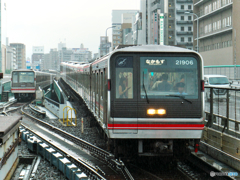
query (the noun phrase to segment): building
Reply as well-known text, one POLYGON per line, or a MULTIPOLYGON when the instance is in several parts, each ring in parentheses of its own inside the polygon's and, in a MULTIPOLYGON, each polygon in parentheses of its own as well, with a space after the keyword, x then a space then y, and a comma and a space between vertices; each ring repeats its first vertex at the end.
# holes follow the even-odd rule
POLYGON ((52 49, 50 49, 49 58, 49 65, 47 69, 57 70, 60 71, 60 66, 59 61, 58 52, 56 48, 52 49))
POLYGON ((48 54, 44 54, 44 58, 41 69, 43 70, 41 71, 46 71, 52 68, 49 67, 50 57, 50 53, 46 53, 48 54))
POLYGON ((19 161, 18 153, 19 135, 19 127, 21 124, 22 117, 20 116, 2 116, 4 117, 0 117, 1 126, 0 127, 0 172, 0 178, 1 180, 6 179, 11 179, 11 177, 16 169, 19 161))
POLYGON ((108 37, 109 36, 101 36, 100 39, 99 53, 100 57, 104 55, 109 53, 111 46, 111 42, 109 42, 108 37))
POLYGON ((0 49, 0 70, 1 72, 5 72, 6 66, 7 54, 6 50, 7 46, 6 42, 7 40, 7 13, 6 4, 6 0, 0 0, 1 7, 0 10, 0 41, 1 48, 0 49))
POLYGON ((70 48, 66 49, 68 48, 64 47, 63 46, 62 50, 59 51, 59 54, 60 58, 59 56, 60 62, 62 62, 71 61, 72 49, 70 48))
POLYGON ((32 68, 37 70, 41 70, 43 68, 41 67, 44 60, 44 46, 33 46, 32 51, 33 52, 32 57, 32 68))
POLYGON ((240 5, 240 1, 226 0, 212 0, 204 1, 194 0, 194 13, 197 15, 194 20, 194 27, 197 27, 198 23, 198 35, 194 31, 194 37, 198 37, 194 42, 194 46, 197 46, 197 39, 198 41, 199 51, 203 58, 205 66, 214 65, 229 65, 240 64, 240 46, 240 36, 237 36, 240 31, 240 22, 238 18, 240 17, 240 10, 239 12, 240 5))
POLYGON ((24 44, 20 43, 10 43, 10 46, 16 49, 16 58, 17 68, 20 69, 26 69, 26 48, 24 44))
POLYGON ((134 26, 133 41, 137 44, 151 44, 174 45, 181 46, 189 49, 193 49, 193 21, 192 14, 186 14, 188 13, 192 13, 193 5, 193 0, 141 0, 141 8, 140 13, 136 15, 134 26))
POLYGON ((17 69, 16 56, 16 49, 10 46, 7 46, 7 57, 6 66, 5 73, 11 73, 12 70, 17 69))
POLYGON ((92 58, 92 52, 87 49, 89 48, 84 48, 84 45, 82 44, 81 43, 80 48, 72 48, 72 52, 71 59, 73 61, 85 62, 88 63, 92 58))
POLYGON ((131 18, 137 14, 139 10, 112 10, 112 27, 113 25, 112 34, 112 47, 113 49, 117 46, 122 44, 121 32, 122 28, 122 24, 125 23, 132 23, 132 22, 131 18))

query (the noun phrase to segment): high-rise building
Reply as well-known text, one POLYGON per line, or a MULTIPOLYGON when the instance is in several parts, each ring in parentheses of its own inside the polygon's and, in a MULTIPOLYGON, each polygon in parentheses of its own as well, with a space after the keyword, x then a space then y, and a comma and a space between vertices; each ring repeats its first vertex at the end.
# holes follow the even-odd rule
POLYGON ((32 57, 32 68, 35 69, 40 70, 43 68, 41 67, 44 60, 44 46, 33 46, 32 51, 33 52, 32 57))
POLYGON ((20 43, 10 43, 10 46, 15 48, 16 50, 16 58, 17 68, 20 69, 26 69, 26 48, 24 44, 20 43))
POLYGON ((142 41, 136 44, 153 44, 176 45, 185 47, 189 49, 193 49, 193 23, 192 14, 188 14, 184 12, 192 13, 193 5, 193 0, 141 0, 141 8, 140 13, 136 19, 135 31, 138 30, 138 33, 134 37, 135 41, 142 41), (143 26, 139 29, 139 24, 137 27, 137 22, 143 26))
POLYGON ((122 23, 131 23, 131 18, 137 14, 139 10, 112 10, 112 26, 114 26, 112 30, 112 47, 113 49, 117 46, 122 44, 121 32, 122 28, 122 23))
POLYGON ((111 42, 109 42, 108 37, 109 36, 101 36, 100 39, 99 53, 100 57, 104 55, 109 53, 111 45, 111 42))
POLYGON ((229 65, 240 64, 240 35, 239 37, 240 29, 240 20, 239 22, 240 12, 239 10, 240 6, 240 1, 236 0, 210 0, 206 1, 194 0, 194 12, 196 15, 194 19, 194 27, 198 28, 198 36, 196 31, 194 31, 194 36, 197 40, 194 42, 194 46, 197 46, 197 41, 198 39, 198 49, 204 60, 204 65, 229 65))
POLYGON ((0 13, 0 44, 1 45, 0 52, 0 70, 1 72, 5 72, 6 67, 7 53, 6 54, 7 48, 6 50, 7 46, 6 42, 7 40, 7 17, 6 0, 0 0, 0 6, 1 4, 0 13))
POLYGON ((5 73, 10 73, 12 70, 17 69, 16 56, 16 49, 10 46, 7 46, 7 57, 6 66, 5 73))
POLYGON ((48 69, 56 70, 60 70, 60 66, 58 62, 59 58, 58 56, 58 52, 56 48, 54 49, 50 49, 50 53, 48 54, 50 54, 49 58, 50 58, 48 69))

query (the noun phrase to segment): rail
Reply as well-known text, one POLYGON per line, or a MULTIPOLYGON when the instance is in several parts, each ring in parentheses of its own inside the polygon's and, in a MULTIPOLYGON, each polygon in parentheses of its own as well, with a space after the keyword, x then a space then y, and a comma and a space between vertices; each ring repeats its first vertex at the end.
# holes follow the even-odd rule
MULTIPOLYGON (((79 138, 64 131, 45 122, 25 112, 24 111, 24 105, 21 109, 22 113, 30 117, 38 122, 38 123, 54 132, 60 135, 64 138, 89 151, 90 153, 108 164, 111 168, 121 171, 126 180, 133 180, 133 178, 126 167, 124 163, 120 160, 115 159, 113 154, 102 149, 94 145, 90 144, 90 143, 79 138)), ((74 159, 74 156, 73 158, 73 163, 77 164, 78 163, 82 164, 81 163, 79 159, 74 159)), ((83 168, 85 168, 85 165, 83 165, 83 168)), ((87 173, 88 175, 88 170, 87 173)))

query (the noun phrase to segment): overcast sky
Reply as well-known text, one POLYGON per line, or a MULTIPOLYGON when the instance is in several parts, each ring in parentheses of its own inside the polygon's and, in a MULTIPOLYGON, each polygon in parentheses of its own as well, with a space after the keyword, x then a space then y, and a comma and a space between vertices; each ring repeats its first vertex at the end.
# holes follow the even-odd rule
MULTIPOLYGON (((6 5, 7 11, 7 37, 9 37, 9 43, 22 43, 26 45, 26 56, 31 58, 32 50, 32 46, 44 46, 45 53, 48 53, 51 48, 57 48, 59 41, 66 42, 67 48, 79 48, 81 43, 83 43, 85 48, 89 48, 92 53, 97 53, 100 42, 100 36, 105 36, 106 28, 110 27, 112 22, 111 14, 112 10, 121 10, 125 9, 136 10, 140 10, 140 0, 8 0, 6 5)), ((111 30, 108 30, 108 35, 111 35, 111 30)))

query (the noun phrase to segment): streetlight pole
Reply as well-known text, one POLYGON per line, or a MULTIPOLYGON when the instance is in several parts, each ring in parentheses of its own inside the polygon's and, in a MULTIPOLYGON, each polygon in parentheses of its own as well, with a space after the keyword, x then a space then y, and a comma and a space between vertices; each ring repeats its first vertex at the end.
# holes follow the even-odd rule
POLYGON ((195 13, 185 12, 185 14, 192 14, 196 16, 197 18, 197 53, 199 51, 198 48, 199 48, 198 39, 198 28, 199 22, 199 18, 195 13))
MULTIPOLYGON (((236 65, 237 61, 236 63, 236 29, 232 28, 234 32, 234 80, 236 80, 237 76, 237 72, 236 65)), ((225 27, 233 27, 229 25, 228 25, 225 27)))
POLYGON ((107 54, 107 31, 108 29, 116 27, 117 26, 110 26, 112 27, 108 27, 106 30, 106 41, 105 50, 105 54, 107 54))

